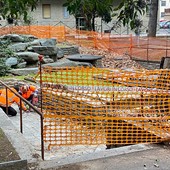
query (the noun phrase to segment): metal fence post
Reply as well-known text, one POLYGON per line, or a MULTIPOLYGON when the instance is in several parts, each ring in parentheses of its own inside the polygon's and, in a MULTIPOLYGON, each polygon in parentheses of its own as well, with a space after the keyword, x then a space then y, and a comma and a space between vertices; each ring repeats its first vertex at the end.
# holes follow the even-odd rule
MULTIPOLYGON (((42 114, 42 64, 43 56, 41 55, 37 56, 39 57, 39 66, 40 80, 40 88, 41 102, 41 112, 42 114)), ((41 149, 42 158, 44 161, 44 146, 43 131, 43 117, 41 114, 41 149)))

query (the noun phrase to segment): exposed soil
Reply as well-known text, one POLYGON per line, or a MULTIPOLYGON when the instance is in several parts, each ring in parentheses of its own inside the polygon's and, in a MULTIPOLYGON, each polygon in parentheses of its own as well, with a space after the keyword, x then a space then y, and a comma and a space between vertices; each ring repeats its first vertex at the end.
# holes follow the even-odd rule
POLYGON ((100 50, 92 48, 88 48, 80 47, 80 52, 81 54, 85 54, 96 55, 103 56, 102 61, 102 63, 103 67, 107 68, 111 68, 116 69, 116 68, 123 69, 131 68, 132 69, 144 69, 144 67, 136 62, 132 60, 131 60, 130 56, 126 55, 128 54, 121 55, 117 53, 111 52, 107 50, 101 50, 100 48, 100 50))
POLYGON ((5 162, 17 160, 20 160, 20 158, 18 154, 12 145, 9 141, 8 138, 7 138, 1 128, 0 131, 0 163, 5 162))
POLYGON ((107 68, 120 69, 145 69, 149 70, 158 69, 160 68, 160 61, 154 61, 154 58, 151 59, 151 61, 147 61, 146 59, 142 60, 142 58, 138 57, 135 59, 134 57, 133 59, 127 54, 126 53, 122 55, 120 53, 112 52, 114 51, 103 50, 93 49, 95 48, 80 47, 80 52, 81 54, 85 54, 96 55, 103 56, 102 61, 102 63, 103 67, 107 68), (137 59, 139 58, 140 60, 137 59))

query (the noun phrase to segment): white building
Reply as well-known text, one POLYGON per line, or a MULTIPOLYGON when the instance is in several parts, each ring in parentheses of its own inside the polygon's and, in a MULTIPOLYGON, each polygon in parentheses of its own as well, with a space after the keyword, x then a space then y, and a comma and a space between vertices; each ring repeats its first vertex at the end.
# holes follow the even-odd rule
MULTIPOLYGON (((60 1, 62 0, 40 0, 35 11, 29 14, 30 20, 30 24, 33 25, 53 25, 51 26, 63 25, 67 27, 72 28, 84 29, 85 27, 85 19, 81 17, 82 18, 76 18, 72 15, 69 14, 66 7, 63 7, 64 2, 66 2, 66 0, 60 1)), ((104 32, 109 31, 114 28, 116 28, 111 32, 114 34, 125 34, 134 33, 132 30, 131 32, 129 27, 123 27, 123 25, 118 26, 117 22, 117 18, 113 18, 113 19, 110 23, 106 23, 101 21, 101 18, 96 18, 95 21, 95 30, 99 32, 104 32)), ((147 29, 149 15, 148 14, 146 15, 141 17, 144 26, 142 32, 145 32, 147 29)), ((1 20, 0 23, 3 26, 8 24, 5 20, 1 20)), ((119 4, 119 1, 114 1, 116 2, 112 5, 116 5, 115 6, 119 4)), ((25 23, 19 22, 16 24, 22 25, 25 23)))
POLYGON ((165 16, 165 9, 166 9, 170 8, 170 0, 160 0, 159 3, 159 7, 160 15, 159 13, 160 20, 165 20, 166 19, 165 16))

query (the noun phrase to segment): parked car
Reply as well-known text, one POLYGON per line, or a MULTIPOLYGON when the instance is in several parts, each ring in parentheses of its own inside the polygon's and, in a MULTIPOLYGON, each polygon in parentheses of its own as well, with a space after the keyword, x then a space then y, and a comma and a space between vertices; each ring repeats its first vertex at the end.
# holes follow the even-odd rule
POLYGON ((166 21, 164 24, 163 22, 161 27, 160 25, 160 28, 165 29, 166 29, 170 28, 170 21, 166 21))
POLYGON ((159 24, 160 28, 162 28, 162 26, 168 21, 164 20, 161 20, 159 24))

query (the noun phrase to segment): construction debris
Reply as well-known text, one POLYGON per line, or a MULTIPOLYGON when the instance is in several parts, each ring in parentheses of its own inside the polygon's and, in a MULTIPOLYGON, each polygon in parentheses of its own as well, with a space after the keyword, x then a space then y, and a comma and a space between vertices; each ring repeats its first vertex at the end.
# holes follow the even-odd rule
POLYGON ((104 50, 100 49, 99 51, 99 49, 80 47, 80 49, 79 49, 81 54, 85 54, 98 55, 105 56, 102 59, 102 63, 103 67, 110 68, 114 68, 125 69, 129 68, 136 69, 144 69, 141 65, 134 61, 130 59, 130 56, 126 54, 124 54, 124 56, 118 54, 113 52, 107 51, 109 50, 104 50))

